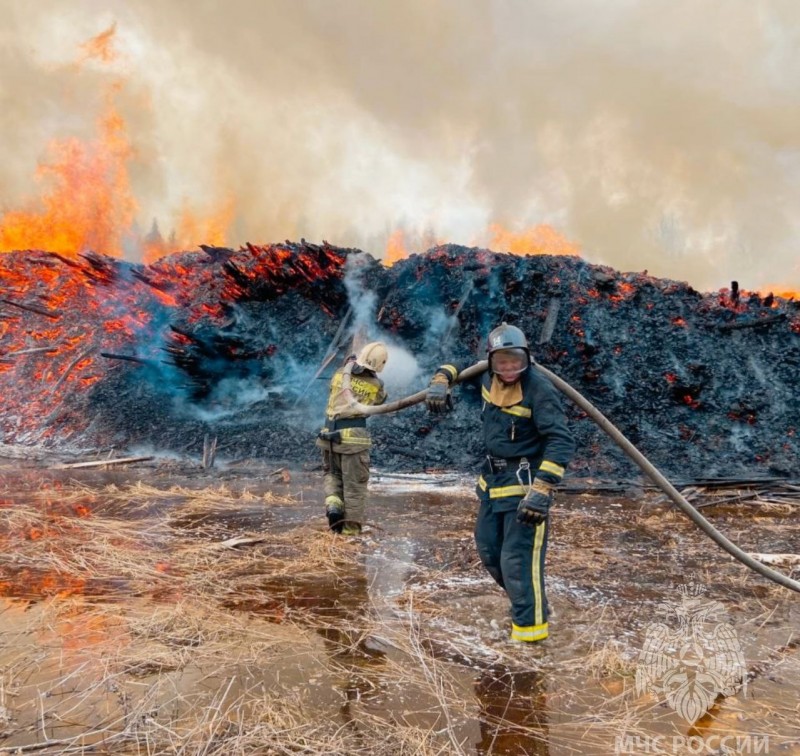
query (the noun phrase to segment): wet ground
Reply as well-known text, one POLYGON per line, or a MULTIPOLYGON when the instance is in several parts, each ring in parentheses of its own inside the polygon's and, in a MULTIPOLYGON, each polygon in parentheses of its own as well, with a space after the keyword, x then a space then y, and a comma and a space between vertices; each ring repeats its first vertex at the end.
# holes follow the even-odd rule
MULTIPOLYGON (((347 540, 325 533, 319 473, 292 470, 288 481, 266 466, 203 472, 176 463, 143 469, 62 472, 4 467, 0 504, 0 754, 19 747, 49 753, 359 753, 575 754, 642 753, 800 753, 800 610, 796 596, 737 565, 654 493, 633 489, 624 495, 561 494, 552 522, 548 560, 548 596, 553 611, 550 639, 532 647, 508 641, 510 618, 505 597, 481 569, 471 538, 475 504, 471 480, 457 476, 374 475, 365 536, 347 540), (690 723, 678 696, 668 701, 664 686, 665 663, 694 674, 732 666, 738 657, 746 666, 747 686, 710 696, 711 709, 690 723), (246 742, 247 731, 268 720, 270 741, 246 742), (384 731, 385 752, 370 740, 384 731)), ((742 503, 703 510, 735 543, 752 552, 800 554, 800 505, 776 507, 742 503)), ((704 685, 717 694, 713 674, 704 685)))

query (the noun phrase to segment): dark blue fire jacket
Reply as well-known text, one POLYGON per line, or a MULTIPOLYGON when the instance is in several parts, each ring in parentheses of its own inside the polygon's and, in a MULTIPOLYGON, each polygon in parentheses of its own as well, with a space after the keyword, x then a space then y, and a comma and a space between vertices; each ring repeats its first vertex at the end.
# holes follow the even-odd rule
MULTIPOLYGON (((551 484, 559 483, 576 449, 557 391, 548 378, 538 372, 531 366, 521 375, 523 401, 508 407, 498 407, 490 400, 491 374, 486 372, 481 377, 483 435, 487 456, 479 478, 476 491, 482 501, 490 501, 495 512, 515 510, 533 478, 538 477, 551 484), (523 468, 520 472, 522 485, 517 475, 522 461, 523 468), (530 467, 530 479, 525 468, 526 462, 530 467)), ((438 370, 453 380, 459 371, 456 365, 446 364, 438 370)))

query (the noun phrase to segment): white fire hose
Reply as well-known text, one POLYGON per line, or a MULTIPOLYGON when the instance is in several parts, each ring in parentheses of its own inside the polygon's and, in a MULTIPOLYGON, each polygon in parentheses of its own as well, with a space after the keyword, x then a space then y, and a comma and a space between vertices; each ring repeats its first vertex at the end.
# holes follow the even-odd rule
MULTIPOLYGON (((654 465, 588 400, 569 384, 541 365, 533 363, 533 367, 548 378, 559 390, 592 418, 598 425, 681 510, 710 538, 730 555, 756 572, 782 586, 800 593, 800 583, 757 560, 734 544, 721 533, 694 507, 684 497, 654 465)), ((348 411, 340 416, 368 416, 391 413, 425 401, 427 389, 396 401, 376 406, 369 406, 359 403, 352 392, 350 382, 352 362, 346 365, 343 372, 342 388, 343 396, 348 406, 348 411)), ((460 372, 453 383, 463 382, 479 375, 488 369, 488 361, 484 360, 460 372)))

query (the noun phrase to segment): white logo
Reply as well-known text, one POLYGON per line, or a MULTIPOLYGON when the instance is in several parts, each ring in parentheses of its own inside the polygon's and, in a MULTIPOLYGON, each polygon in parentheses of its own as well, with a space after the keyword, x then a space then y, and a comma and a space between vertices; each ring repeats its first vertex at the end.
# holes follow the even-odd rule
POLYGON ((668 624, 653 623, 648 626, 645 642, 639 656, 636 674, 636 691, 638 696, 648 692, 658 697, 664 697, 671 708, 692 724, 710 709, 718 695, 730 696, 736 693, 741 686, 746 685, 747 669, 735 629, 724 623, 725 609, 719 601, 704 601, 699 586, 690 585, 680 587, 681 599, 678 605, 662 604, 672 621, 668 624))

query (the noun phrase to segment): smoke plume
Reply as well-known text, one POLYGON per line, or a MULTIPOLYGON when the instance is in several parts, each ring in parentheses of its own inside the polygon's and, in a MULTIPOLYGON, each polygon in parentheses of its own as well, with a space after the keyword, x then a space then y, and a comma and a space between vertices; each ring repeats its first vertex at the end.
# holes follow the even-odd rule
POLYGON ((718 288, 737 278, 745 288, 800 289, 795 208, 800 204, 800 39, 800 5, 779 0, 615 0, 608 3, 434 0, 376 3, 369 0, 242 0, 150 3, 145 0, 23 3, 4 3, 0 136, 7 148, 0 174, 0 211, 9 212, 37 194, 34 176, 52 138, 91 139, 110 91, 125 120, 131 145, 130 178, 139 230, 145 234, 155 218, 165 238, 188 203, 200 213, 232 207, 228 244, 305 238, 361 248, 380 258, 392 233, 402 228, 412 253, 432 240, 484 245, 492 222, 516 232, 547 223, 576 245, 588 261, 688 281, 697 288, 718 288), (106 47, 86 48, 87 41, 114 29, 106 47))

